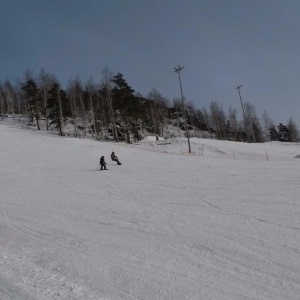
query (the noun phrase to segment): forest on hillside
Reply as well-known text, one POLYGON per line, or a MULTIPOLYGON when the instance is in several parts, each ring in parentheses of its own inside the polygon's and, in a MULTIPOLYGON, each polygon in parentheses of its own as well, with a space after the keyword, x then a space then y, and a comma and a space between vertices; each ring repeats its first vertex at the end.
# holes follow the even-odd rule
POLYGON ((243 118, 239 119, 237 109, 231 107, 225 112, 222 106, 215 102, 211 102, 209 108, 198 108, 190 101, 181 98, 169 100, 154 88, 146 95, 138 94, 127 82, 122 73, 113 75, 106 67, 102 73, 101 82, 94 83, 91 78, 84 83, 77 77, 69 81, 67 86, 64 90, 55 75, 49 73, 42 69, 38 75, 34 77, 32 71, 26 71, 22 79, 13 84, 7 80, 3 83, 0 82, 0 121, 11 115, 19 121, 25 121, 28 126, 35 126, 39 130, 56 130, 61 137, 71 133, 77 137, 84 137, 89 134, 98 139, 132 142, 137 141, 149 135, 154 135, 169 138, 188 135, 189 137, 212 138, 235 141, 252 142, 278 141, 299 142, 299 133, 295 123, 291 118, 286 124, 280 123, 276 125, 265 110, 259 118, 254 106, 246 101, 243 106, 243 118))

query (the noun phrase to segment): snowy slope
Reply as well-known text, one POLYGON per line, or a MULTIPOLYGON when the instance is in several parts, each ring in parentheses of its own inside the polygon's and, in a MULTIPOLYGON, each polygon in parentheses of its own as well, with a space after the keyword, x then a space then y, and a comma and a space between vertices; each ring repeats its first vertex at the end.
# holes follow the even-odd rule
POLYGON ((127 299, 153 300, 157 299, 184 300, 218 299, 223 300, 257 299, 300 300, 300 159, 293 158, 300 153, 300 145, 276 143, 252 144, 192 139, 192 155, 188 155, 186 139, 178 139, 163 145, 158 145, 150 139, 131 145, 99 142, 86 139, 62 138, 52 133, 39 132, 12 124, 0 122, 0 299, 37 300, 55 299, 60 300, 110 300, 127 299), (101 155, 105 155, 109 170, 100 172, 96 170, 101 155), (109 154, 114 150, 124 164, 120 167, 110 161, 109 154))

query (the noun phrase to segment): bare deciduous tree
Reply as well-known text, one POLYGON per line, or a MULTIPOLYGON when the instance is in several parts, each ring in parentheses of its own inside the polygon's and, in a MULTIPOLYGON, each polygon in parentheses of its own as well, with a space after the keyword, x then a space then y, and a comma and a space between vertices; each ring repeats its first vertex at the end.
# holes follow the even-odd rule
POLYGON ((210 107, 210 118, 213 126, 217 134, 218 139, 225 139, 226 126, 227 124, 226 120, 226 116, 221 105, 220 107, 217 102, 212 101, 210 107))
POLYGON ((90 77, 87 82, 85 86, 86 91, 89 103, 89 107, 91 116, 91 120, 93 129, 93 134, 91 135, 97 136, 97 131, 95 119, 95 113, 94 104, 96 97, 96 88, 93 82, 93 81, 92 77, 90 77))
POLYGON ((299 132, 296 124, 292 118, 290 118, 287 124, 287 126, 289 133, 289 141, 292 142, 299 142, 299 132))
POLYGON ((77 112, 76 97, 76 81, 74 80, 70 80, 68 84, 67 92, 69 101, 70 103, 71 113, 72 119, 74 126, 74 135, 77 137, 81 138, 81 134, 79 130, 78 117, 79 113, 77 112))
POLYGON ((4 116, 4 94, 2 86, 2 84, 0 81, 0 102, 1 114, 1 118, 3 122, 4 116))
POLYGON ((271 128, 275 128, 275 124, 269 115, 265 109, 262 115, 263 129, 263 133, 264 141, 270 141, 269 129, 271 128))
POLYGON ((251 104, 247 102, 244 105, 245 113, 245 117, 247 125, 248 132, 247 132, 249 136, 252 136, 252 141, 255 142, 261 142, 262 140, 261 134, 262 130, 261 127, 260 122, 256 114, 255 107, 251 104))
POLYGON ((152 121, 153 131, 155 133, 163 136, 163 121, 167 113, 167 99, 163 97, 159 91, 156 89, 154 87, 148 95, 147 98, 150 102, 150 113, 152 121))
POLYGON ((239 130, 238 127, 237 109, 233 109, 232 107, 229 107, 228 112, 228 120, 230 125, 230 129, 232 136, 233 139, 236 140, 237 140, 237 134, 239 130))

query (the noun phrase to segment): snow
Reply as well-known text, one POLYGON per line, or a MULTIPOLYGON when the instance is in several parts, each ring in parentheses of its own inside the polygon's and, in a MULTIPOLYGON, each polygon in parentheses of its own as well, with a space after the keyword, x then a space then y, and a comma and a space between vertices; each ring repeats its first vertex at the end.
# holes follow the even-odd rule
POLYGON ((131 145, 56 136, 53 132, 40 131, 7 121, 0 123, 0 299, 34 300, 59 299, 101 300, 138 299, 143 300, 168 299, 173 300, 240 299, 300 299, 300 160, 294 157, 300 154, 300 144, 277 143, 252 144, 200 139, 191 139, 192 154, 188 154, 186 139, 164 140, 147 139, 131 145), (96 171, 101 155, 106 157, 108 171, 96 171), (119 166, 110 160, 111 150, 115 152, 123 164, 119 166))

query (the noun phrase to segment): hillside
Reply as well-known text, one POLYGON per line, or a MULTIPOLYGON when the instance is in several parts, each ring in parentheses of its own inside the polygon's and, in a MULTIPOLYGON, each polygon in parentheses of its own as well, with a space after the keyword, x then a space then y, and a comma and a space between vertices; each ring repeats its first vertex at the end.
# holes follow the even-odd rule
POLYGON ((155 141, 150 137, 132 145, 64 137, 6 121, 0 123, 0 269, 0 299, 35 300, 116 300, 123 299, 204 300, 279 299, 298 300, 300 293, 300 217, 300 160, 294 157, 300 154, 300 144, 276 143, 252 144, 192 138, 191 142, 192 154, 187 154, 187 142, 183 138, 155 141), (97 171, 100 155, 106 156, 108 171, 97 171), (120 166, 110 160, 110 151, 114 151, 124 165, 120 166))

